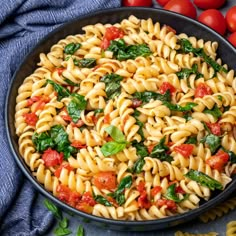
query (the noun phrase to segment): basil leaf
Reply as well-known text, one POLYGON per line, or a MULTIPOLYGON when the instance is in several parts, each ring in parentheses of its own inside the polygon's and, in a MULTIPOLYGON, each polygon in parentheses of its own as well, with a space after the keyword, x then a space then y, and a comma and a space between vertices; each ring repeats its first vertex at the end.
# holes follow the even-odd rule
POLYGON ((108 74, 102 77, 100 81, 105 83, 105 90, 107 97, 107 99, 111 99, 119 95, 121 91, 121 88, 120 81, 124 80, 123 79, 123 77, 117 74, 113 73, 109 74, 108 74))
POLYGON ((236 154, 235 153, 231 151, 227 151, 228 155, 229 154, 231 164, 232 163, 236 163, 236 154))
POLYGON ((44 205, 48 210, 52 212, 55 217, 59 220, 63 219, 62 218, 62 213, 60 209, 50 201, 47 199, 44 200, 44 205))
POLYGON ((147 148, 143 143, 138 143, 137 141, 133 141, 132 144, 132 146, 136 148, 136 152, 139 157, 143 158, 149 155, 147 148))
POLYGON ((194 107, 198 105, 195 103, 190 102, 185 105, 186 106, 181 106, 177 104, 173 104, 169 102, 164 102, 162 103, 170 109, 170 110, 174 111, 178 111, 182 112, 189 111, 194 107))
POLYGON ((211 115, 217 120, 221 117, 222 113, 219 108, 215 105, 213 108, 214 109, 208 110, 210 109, 205 109, 203 112, 207 114, 210 114, 211 115))
POLYGON ((130 170, 131 174, 132 173, 140 174, 142 172, 144 164, 145 164, 145 161, 143 157, 140 157, 134 164, 130 170))
POLYGON ((223 101, 223 97, 220 95, 217 96, 218 100, 223 101))
POLYGON ((47 83, 52 85, 55 91, 57 92, 59 102, 62 98, 63 98, 71 96, 70 95, 70 94, 69 90, 51 80, 47 79, 47 83))
POLYGON ((78 228, 76 235, 77 236, 84 236, 84 228, 80 225, 78 228))
POLYGON ((190 195, 186 194, 183 195, 185 196, 181 199, 177 196, 176 191, 176 183, 173 184, 172 184, 167 188, 166 192, 165 197, 170 200, 174 200, 173 201, 178 203, 183 201, 187 199, 186 198, 190 195))
POLYGON ((70 43, 66 45, 64 49, 64 52, 67 54, 73 55, 82 45, 79 43, 70 43))
POLYGON ((185 174, 186 177, 197 182, 198 183, 203 186, 205 186, 212 190, 219 189, 219 190, 223 190, 223 188, 222 184, 209 176, 202 172, 194 170, 190 170, 187 174, 185 174))
POLYGON ((186 140, 185 144, 197 144, 197 138, 195 137, 189 137, 187 141, 186 140))
POLYGON ((116 191, 115 192, 116 194, 120 194, 124 192, 125 188, 130 188, 132 184, 132 177, 133 176, 129 175, 123 178, 118 186, 116 191))
POLYGON ((92 68, 96 66, 96 59, 94 58, 85 58, 83 59, 73 59, 74 65, 75 65, 81 68, 92 68))
POLYGON ((48 133, 44 132, 39 134, 35 132, 32 137, 32 141, 35 146, 37 151, 41 153, 42 152, 51 147, 52 148, 54 147, 54 143, 52 139, 49 135, 48 133))
POLYGON ((86 109, 87 103, 87 102, 83 96, 79 94, 73 93, 71 94, 72 98, 72 99, 68 105, 67 108, 68 113, 72 119, 73 122, 75 123, 79 120, 81 116, 80 116, 82 111, 86 109))
POLYGON ((185 112, 183 116, 183 118, 187 121, 191 120, 192 119, 193 119, 191 115, 191 113, 187 112, 185 112))
POLYGON ((166 101, 166 102, 171 101, 171 94, 169 90, 167 90, 165 94, 162 94, 151 91, 139 92, 135 92, 133 95, 133 97, 137 99, 142 101, 143 102, 148 103, 151 99, 155 100, 166 101))
POLYGON ((103 153, 103 155, 107 157, 108 156, 113 155, 120 152, 121 151, 126 147, 126 143, 109 142, 105 143, 101 148, 101 152, 103 153))
POLYGON ((213 134, 210 134, 208 135, 202 139, 201 140, 200 142, 203 143, 205 142, 208 146, 209 145, 210 150, 212 154, 214 154, 218 148, 219 148, 221 144, 221 140, 220 137, 213 134))
POLYGON ((95 201, 105 206, 109 206, 107 207, 112 206, 113 206, 107 199, 100 195, 96 195, 94 198, 95 201))
POLYGON ((59 222, 59 226, 64 229, 68 227, 68 219, 67 218, 63 218, 62 221, 59 222))
POLYGON ((196 78, 195 78, 196 80, 203 77, 203 74, 202 74, 198 72, 198 68, 197 64, 194 64, 192 68, 191 69, 185 68, 184 68, 179 72, 176 73, 176 75, 177 75, 179 79, 183 79, 187 78, 185 79, 190 78, 188 77, 192 74, 196 74, 196 78))
POLYGON ((112 125, 109 126, 104 129, 111 137, 112 137, 114 141, 121 143, 125 143, 124 142, 126 143, 125 137, 123 133, 116 127, 112 125))
POLYGON ((74 86, 79 86, 79 84, 75 83, 67 78, 63 77, 65 78, 65 82, 69 85, 74 86))
POLYGON ((67 228, 63 228, 59 227, 55 229, 54 234, 57 236, 63 236, 68 235, 72 233, 72 231, 67 228))
POLYGON ((95 115, 101 113, 105 112, 104 111, 103 109, 95 109, 94 112, 95 115))

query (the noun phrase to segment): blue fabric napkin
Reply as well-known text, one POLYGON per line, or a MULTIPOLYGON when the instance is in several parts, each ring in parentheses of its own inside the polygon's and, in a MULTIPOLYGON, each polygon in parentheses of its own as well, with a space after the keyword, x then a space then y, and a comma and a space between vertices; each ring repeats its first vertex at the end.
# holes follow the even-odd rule
POLYGON ((0 235, 3 236, 7 235, 12 236, 24 236, 45 235, 49 228, 52 226, 53 220, 52 214, 45 209, 41 202, 43 197, 37 193, 30 182, 26 180, 14 161, 12 153, 10 151, 6 136, 6 132, 4 126, 4 108, 7 89, 13 74, 16 69, 30 49, 35 46, 37 42, 51 31, 62 24, 82 15, 101 9, 120 7, 120 0, 62 0, 58 1, 54 0, 0 0, 1 7, 0 8, 0 235))

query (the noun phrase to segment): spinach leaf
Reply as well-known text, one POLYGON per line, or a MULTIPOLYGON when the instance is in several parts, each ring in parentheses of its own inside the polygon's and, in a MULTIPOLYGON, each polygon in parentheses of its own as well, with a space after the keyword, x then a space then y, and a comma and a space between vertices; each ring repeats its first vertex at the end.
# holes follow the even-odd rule
POLYGON ((80 225, 78 228, 76 235, 77 236, 84 236, 84 228, 80 225))
POLYGON ((195 137, 189 137, 187 141, 186 140, 185 144, 197 144, 197 138, 195 137))
POLYGON ((132 146, 136 148, 136 152, 138 156, 143 158, 149 155, 147 147, 141 142, 139 144, 137 141, 133 141, 132 144, 132 146))
POLYGON ((222 184, 209 176, 202 172, 194 170, 191 169, 187 174, 185 174, 186 177, 197 182, 198 183, 203 186, 205 186, 212 190, 219 189, 219 190, 223 190, 223 188, 222 184))
POLYGON ((81 94, 71 93, 72 99, 68 105, 67 108, 68 113, 72 119, 72 120, 75 124, 80 118, 81 112, 86 109, 87 103, 84 97, 85 96, 79 95, 81 94))
POLYGON ((176 183, 173 183, 175 184, 171 184, 167 189, 166 192, 165 197, 170 200, 174 200, 173 201, 178 203, 183 201, 187 199, 189 195, 190 194, 184 194, 184 197, 181 199, 177 196, 176 191, 176 183))
POLYGON ((170 110, 174 111, 178 111, 182 112, 189 111, 194 107, 198 105, 195 103, 190 102, 188 103, 184 106, 180 106, 179 104, 174 104, 169 102, 165 102, 164 100, 163 104, 169 108, 170 110))
POLYGON ((44 205, 48 210, 52 212, 55 217, 59 220, 62 220, 62 212, 57 206, 47 199, 44 200, 44 205))
POLYGON ((110 136, 111 136, 113 140, 119 143, 126 143, 125 137, 123 133, 116 127, 112 125, 109 126, 104 129, 110 136))
POLYGON ((221 140, 220 137, 213 134, 209 134, 202 139, 201 140, 200 142, 203 143, 207 143, 205 144, 209 145, 210 150, 212 154, 214 154, 218 148, 219 148, 221 144, 221 140))
POLYGON ((137 110, 135 110, 133 114, 133 115, 136 120, 136 125, 140 126, 139 127, 139 129, 137 133, 141 136, 142 140, 143 142, 145 138, 144 136, 143 129, 144 124, 138 119, 138 117, 140 114, 141 113, 137 110))
POLYGON ((64 52, 67 54, 73 55, 82 45, 79 43, 70 43, 66 45, 64 49, 64 52))
POLYGON ((231 151, 227 151, 227 153, 228 153, 230 158, 230 162, 235 164, 236 162, 236 154, 235 153, 231 151))
POLYGON ((119 95, 121 91, 121 88, 120 81, 124 80, 123 79, 123 77, 117 74, 111 73, 112 74, 108 74, 102 77, 100 81, 105 83, 105 90, 107 97, 107 99, 111 99, 119 95))
POLYGON ((140 174, 142 171, 143 167, 145 163, 145 161, 143 157, 140 157, 134 164, 130 170, 128 170, 132 173, 140 174))
POLYGON ((187 121, 191 120, 192 119, 193 119, 190 112, 184 112, 183 118, 187 121))
POLYGON ((63 86, 60 85, 51 80, 47 79, 47 83, 52 85, 53 86, 55 91, 57 92, 59 102, 62 98, 63 98, 71 96, 70 95, 70 93, 68 89, 63 87, 63 86))
POLYGON ((94 58, 85 58, 83 59, 73 59, 74 65, 75 65, 81 68, 92 68, 96 66, 96 59, 94 58))
POLYGON ((171 101, 171 95, 170 90, 167 90, 165 94, 162 94, 151 91, 139 92, 135 92, 133 95, 133 97, 137 99, 142 101, 143 102, 148 103, 151 99, 156 100, 164 101, 168 102, 171 101))
POLYGON ((217 98, 221 101, 223 101, 223 97, 221 95, 217 95, 217 98))
POLYGON ((118 39, 120 40, 113 40, 110 42, 110 46, 106 49, 109 51, 112 51, 113 53, 113 57, 121 61, 124 60, 130 59, 134 59, 139 56, 147 57, 148 56, 152 53, 150 49, 146 44, 130 45, 126 45, 123 39, 118 39))
POLYGON ((101 195, 96 195, 95 197, 94 195, 94 200, 99 203, 105 206, 109 206, 107 207, 112 206, 113 206, 108 200, 101 195))
POLYGON ((107 157, 108 156, 113 155, 120 152, 121 151, 126 147, 126 143, 110 142, 105 143, 101 148, 101 152, 103 153, 103 155, 107 157))
POLYGON ((222 113, 221 111, 217 106, 216 104, 211 110, 206 108, 203 112, 207 114, 210 114, 211 115, 217 120, 221 117, 222 113))
POLYGON ((192 68, 191 69, 185 68, 181 70, 182 71, 176 73, 176 75, 177 75, 179 79, 183 79, 187 78, 185 79, 190 78, 188 77, 192 74, 196 74, 196 78, 195 78, 196 80, 203 77, 203 74, 202 74, 198 72, 198 68, 197 64, 194 64, 192 68))
POLYGON ((65 82, 69 85, 74 86, 79 86, 79 84, 75 83, 69 79, 64 77, 65 78, 65 82))
POLYGON ((51 147, 52 148, 54 147, 54 143, 52 139, 48 133, 46 132, 44 132, 39 134, 35 132, 32 137, 32 141, 35 146, 37 151, 41 153, 42 152, 51 147))
POLYGON ((103 109, 95 109, 94 112, 95 115, 101 113, 105 112, 104 111, 103 109))

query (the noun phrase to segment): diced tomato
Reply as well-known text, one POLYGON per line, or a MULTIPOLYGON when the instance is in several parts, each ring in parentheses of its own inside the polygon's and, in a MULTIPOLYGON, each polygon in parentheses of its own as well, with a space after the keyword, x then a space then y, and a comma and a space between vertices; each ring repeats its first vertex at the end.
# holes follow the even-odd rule
POLYGON ((213 93, 211 89, 207 84, 203 83, 199 83, 195 91, 195 98, 199 97, 202 98, 206 95, 211 95, 213 93))
POLYGON ((133 100, 132 98, 132 103, 131 107, 135 109, 136 108, 140 106, 141 106, 142 102, 141 100, 134 98, 133 100))
POLYGON ((151 206, 151 202, 148 200, 146 191, 145 191, 139 196, 138 200, 138 204, 139 208, 149 209, 151 206))
POLYGON ((207 127, 209 128, 212 133, 213 134, 219 136, 221 135, 221 130, 220 123, 215 122, 217 123, 212 123, 206 122, 207 127))
POLYGON ((39 110, 43 110, 46 103, 47 103, 51 100, 50 99, 47 95, 41 95, 43 96, 38 96, 32 97, 30 101, 29 102, 32 106, 34 102, 35 103, 33 107, 31 108, 33 113, 34 112, 35 112, 39 110))
POLYGON ((107 113, 104 117, 104 124, 110 124, 110 115, 108 114, 107 113))
POLYGON ((124 35, 124 34, 123 30, 118 28, 114 26, 113 26, 106 28, 106 30, 101 44, 101 48, 105 50, 106 49, 109 47, 110 43, 110 41, 118 38, 122 38, 124 35))
POLYGON ((146 192, 145 186, 145 182, 144 181, 140 181, 138 185, 137 184, 137 189, 140 193, 141 195, 145 190, 146 192))
POLYGON ((63 153, 59 153, 55 150, 50 149, 52 148, 47 148, 49 149, 45 150, 42 156, 42 158, 46 167, 52 167, 58 165, 60 165, 62 163, 63 159, 63 153))
POLYGON ((85 124, 83 120, 81 119, 79 119, 75 124, 72 120, 71 124, 74 128, 75 127, 79 128, 83 126, 85 124))
POLYGON ((96 125, 98 121, 98 118, 94 115, 92 115, 91 118, 92 122, 96 125))
POLYGON ((164 25, 164 28, 165 26, 167 30, 167 34, 169 32, 174 32, 172 33, 176 34, 176 30, 172 28, 172 27, 168 25, 164 25))
POLYGON ((115 172, 111 171, 108 171, 104 172, 100 172, 95 175, 93 179, 93 183, 97 188, 101 189, 114 190, 117 186, 117 184, 115 172))
POLYGON ((112 137, 111 136, 107 136, 106 138, 105 136, 105 141, 108 142, 113 141, 112 137))
POLYGON ((72 118, 68 115, 62 115, 60 116, 64 119, 63 120, 71 122, 72 120, 72 118))
POLYGON ((159 89, 161 94, 164 94, 169 90, 171 94, 172 95, 176 90, 174 86, 168 82, 163 82, 159 89))
POLYGON ((229 160, 229 154, 223 151, 224 150, 219 150, 217 153, 206 160, 206 165, 207 163, 210 167, 219 171, 222 171, 224 166, 225 166, 225 165, 229 160))
POLYGON ((93 210, 93 207, 88 204, 85 202, 80 202, 74 207, 77 209, 86 213, 91 214, 93 210))
POLYGON ((89 192, 84 192, 82 196, 81 201, 86 203, 91 206, 93 206, 97 203, 96 202, 93 198, 91 193, 89 192))
POLYGON ((115 199, 109 196, 106 196, 106 198, 113 206, 118 207, 119 206, 115 199))
POLYGON ((173 146, 174 144, 174 142, 168 142, 167 145, 169 147, 173 146))
POLYGON ((54 173, 54 174, 58 179, 60 176, 61 172, 63 168, 67 169, 69 172, 73 170, 73 167, 70 166, 69 163, 62 163, 56 170, 54 173))
POLYGON ((147 147, 149 154, 150 154, 155 146, 156 145, 150 145, 147 147))
POLYGON ((176 194, 177 193, 184 194, 186 193, 182 188, 181 186, 177 186, 175 189, 176 194))
POLYGON ((23 116, 25 120, 25 121, 28 125, 35 126, 38 120, 38 116, 33 112, 34 113, 29 113, 23 114, 23 116))
POLYGON ((161 192, 162 188, 161 186, 155 186, 155 187, 151 189, 151 196, 153 197, 160 192, 161 192))
POLYGON ((55 72, 56 71, 59 73, 57 74, 61 76, 63 72, 65 69, 66 68, 55 68, 55 72))
POLYGON ((88 146, 86 144, 82 144, 80 141, 76 140, 75 140, 71 143, 71 147, 72 146, 79 149, 85 148, 88 146))
POLYGON ((176 203, 172 200, 166 199, 158 199, 156 203, 157 205, 157 206, 161 207, 165 205, 166 207, 167 205, 167 209, 172 211, 174 212, 176 212, 177 208, 177 207, 176 203))
POLYGON ((187 158, 192 154, 194 147, 192 144, 182 144, 174 147, 174 151, 178 152, 179 153, 185 157, 186 158, 187 158))
POLYGON ((27 106, 30 106, 35 102, 39 101, 41 98, 41 96, 34 96, 32 97, 27 100, 27 106))

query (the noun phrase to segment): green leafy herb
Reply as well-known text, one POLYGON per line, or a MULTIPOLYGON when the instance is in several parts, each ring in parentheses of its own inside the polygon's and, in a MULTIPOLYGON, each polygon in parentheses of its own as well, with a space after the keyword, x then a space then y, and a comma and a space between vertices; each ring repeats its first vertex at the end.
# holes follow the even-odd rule
POLYGON ((68 227, 68 219, 67 218, 63 218, 62 221, 59 222, 59 226, 62 228, 64 228, 64 229, 68 227))
POLYGON ((130 170, 128 170, 132 173, 134 173, 138 174, 142 172, 144 164, 145 164, 145 161, 143 157, 140 157, 134 164, 130 170))
POLYGON ((101 113, 105 112, 104 111, 103 109, 95 109, 94 112, 95 115, 101 113))
POLYGON ((204 113, 212 115, 217 121, 220 117, 221 117, 222 113, 219 108, 215 105, 213 108, 214 109, 209 110, 211 109, 206 109, 203 111, 204 113))
POLYGON ((207 175, 202 172, 194 170, 190 170, 185 176, 192 180, 196 181, 198 183, 203 186, 205 186, 212 190, 219 189, 219 190, 223 190, 223 188, 222 184, 214 179, 207 175))
POLYGON ((151 99, 155 100, 166 101, 166 102, 171 101, 171 94, 169 90, 167 90, 165 94, 162 94, 151 91, 139 92, 135 92, 133 95, 133 97, 137 99, 142 101, 143 102, 148 103, 151 99))
POLYGON ((202 141, 199 142, 204 143, 206 143, 209 147, 212 154, 214 154, 218 148, 219 148, 221 144, 221 140, 220 137, 213 134, 208 134, 207 136, 200 140, 202 141))
POLYGON ((70 95, 70 93, 68 89, 63 87, 63 86, 60 85, 51 80, 47 79, 47 83, 52 85, 55 90, 56 91, 58 95, 58 99, 59 101, 63 98, 71 96, 70 95))
POLYGON ((197 144, 197 138, 195 137, 189 137, 187 141, 186 140, 185 144, 197 144))
POLYGON ((203 77, 203 74, 202 74, 198 72, 198 68, 197 64, 194 64, 192 68, 191 69, 185 68, 184 68, 179 72, 176 73, 176 75, 177 75, 179 79, 183 79, 187 78, 185 79, 190 78, 188 77, 192 74, 196 74, 196 78, 194 79, 198 79, 203 77))
POLYGON ((123 79, 123 77, 117 74, 113 73, 109 74, 108 74, 102 77, 100 81, 105 83, 105 90, 107 97, 107 99, 111 99, 119 95, 121 91, 121 87, 120 83, 123 79))
POLYGON ((59 220, 63 219, 62 218, 62 213, 60 209, 50 201, 47 199, 44 200, 44 205, 48 210, 52 212, 55 217, 59 220))
POLYGON ((133 176, 129 175, 123 178, 118 186, 118 188, 114 191, 116 192, 110 193, 107 195, 110 196, 116 200, 119 205, 121 205, 125 202, 125 198, 124 193, 125 188, 130 188, 132 184, 132 177, 133 176))
POLYGON ((72 233, 72 231, 67 228, 63 228, 59 227, 55 229, 54 234, 57 236, 63 236, 68 235, 72 233))
POLYGON ((78 228, 76 235, 77 236, 84 236, 84 228, 80 225, 78 228))
POLYGON ((108 207, 113 205, 105 198, 101 195, 96 195, 94 198, 95 201, 105 206, 109 206, 108 207))
POLYGON ((173 184, 172 184, 168 187, 166 192, 165 197, 170 200, 174 200, 173 201, 178 203, 183 201, 187 199, 189 195, 188 194, 184 194, 184 197, 180 199, 177 195, 176 192, 176 183, 175 183, 173 184))
POLYGON ((227 151, 228 155, 229 154, 231 164, 232 163, 236 163, 236 154, 235 153, 231 151, 227 151))
POLYGON ((126 147, 126 143, 109 142, 108 142, 104 144, 101 148, 101 150, 104 156, 108 156, 113 155, 120 152, 121 151, 126 147))
POLYGON ((74 65, 75 65, 81 68, 92 68, 96 66, 96 59, 94 58, 85 58, 83 59, 73 59, 74 65))
POLYGON ((192 119, 193 119, 191 115, 191 113, 187 112, 185 112, 183 116, 183 118, 187 121, 191 120, 192 119))
POLYGON ((64 52, 67 54, 73 55, 81 46, 81 44, 79 43, 69 43, 71 44, 67 44, 64 49, 64 52))
POLYGON ((223 101, 223 97, 220 95, 218 95, 217 98, 221 101, 223 101))
POLYGON ((206 124, 206 123, 202 121, 201 123, 203 124, 205 130, 210 134, 211 134, 211 130, 209 128, 206 124))
POLYGON ((71 93, 72 99, 68 105, 67 108, 68 113, 72 119, 72 120, 75 124, 80 118, 81 112, 86 109, 87 103, 84 97, 84 96, 81 95, 76 93, 71 93))
POLYGON ((141 122, 138 118, 138 117, 140 114, 141 113, 137 110, 135 110, 133 114, 133 115, 136 120, 136 125, 140 126, 139 127, 139 129, 137 133, 141 136, 142 140, 143 142, 145 138, 145 136, 144 138, 143 127, 144 126, 143 122, 141 122))
POLYGON ((137 141, 133 141, 132 144, 132 146, 136 148, 136 152, 138 156, 143 158, 147 156, 148 156, 149 153, 148 152, 147 148, 142 142, 138 143, 137 141))
POLYGON ((65 78, 65 82, 69 85, 74 86, 79 86, 79 84, 75 83, 69 79, 64 77, 65 78))
POLYGON ((226 106, 225 108, 224 106, 224 112, 228 111, 229 109, 230 111, 230 106, 226 106))
POLYGON ((125 41, 122 39, 118 39, 120 40, 113 40, 110 42, 110 46, 106 49, 109 51, 112 51, 113 53, 113 57, 121 61, 123 60, 134 59, 139 56, 146 57, 150 55, 152 53, 150 49, 146 44, 130 45, 126 45, 125 41))
POLYGON ((119 143, 126 143, 125 137, 123 133, 116 127, 112 125, 109 126, 104 129, 110 136, 111 136, 113 140, 119 143))
POLYGON ((46 132, 44 132, 39 134, 35 132, 32 137, 33 144, 34 144, 38 152, 40 152, 40 153, 51 147, 54 147, 54 143, 52 139, 48 133, 46 132))
POLYGON ((182 112, 189 111, 194 107, 198 105, 195 103, 190 102, 188 103, 184 106, 180 106, 179 104, 174 104, 169 102, 165 102, 164 100, 163 104, 169 108, 170 110, 174 111, 178 111, 182 112))

